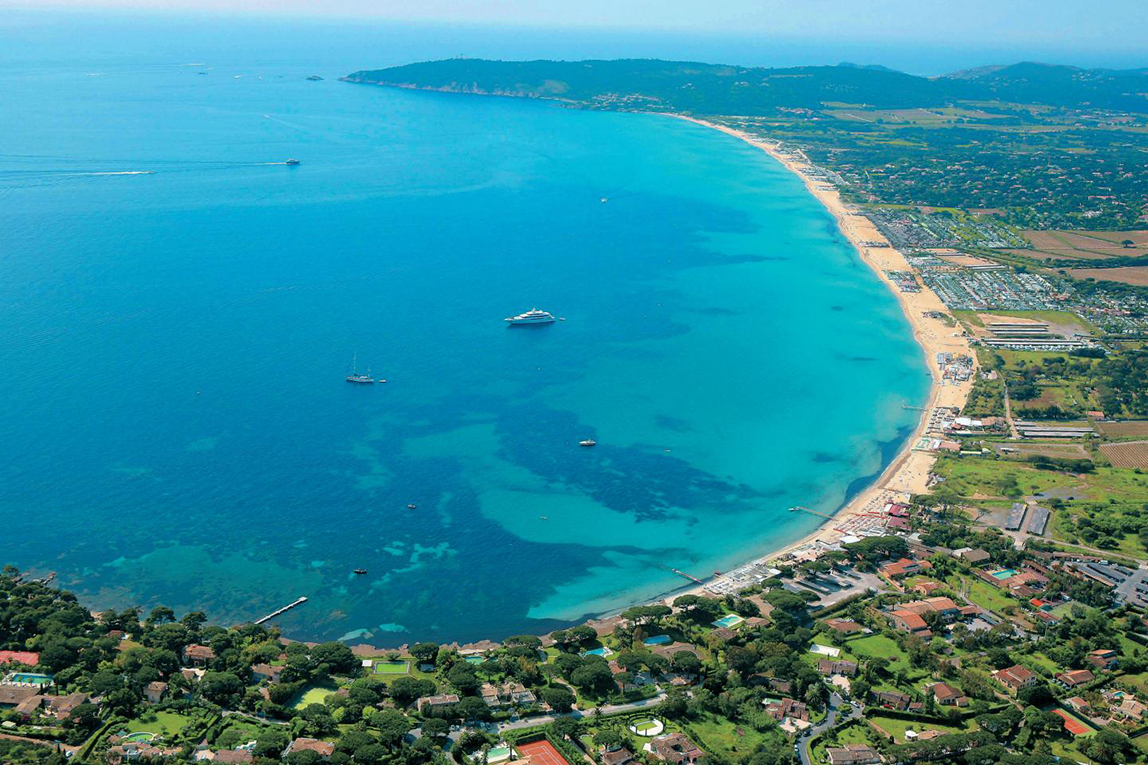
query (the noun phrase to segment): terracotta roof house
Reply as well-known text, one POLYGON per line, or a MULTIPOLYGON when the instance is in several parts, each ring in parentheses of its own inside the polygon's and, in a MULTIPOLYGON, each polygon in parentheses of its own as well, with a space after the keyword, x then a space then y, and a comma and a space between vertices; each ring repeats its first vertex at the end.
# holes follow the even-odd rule
POLYGON ((946 621, 950 621, 960 616, 960 607, 949 597, 931 597, 923 600, 913 601, 899 605, 899 610, 905 610, 922 615, 926 613, 933 612, 940 614, 946 621))
POLYGON ((182 658, 184 663, 199 666, 203 666, 216 658, 214 651, 210 647, 197 644, 190 644, 183 649, 182 658))
POLYGON ((653 755, 658 759, 676 765, 692 765, 705 760, 706 756, 704 752, 686 736, 681 733, 676 733, 655 739, 650 744, 653 755))
POLYGON ((252 665, 251 671, 253 679, 259 682, 265 681, 274 684, 279 684, 284 667, 263 663, 252 665))
POLYGON ((911 611, 901 609, 887 613, 888 618, 897 629, 916 635, 924 639, 928 639, 932 637, 932 632, 922 617, 918 614, 911 611))
POLYGON ((1021 690, 1038 684, 1040 678, 1029 669, 1019 665, 1014 666, 994 672, 993 677, 1007 688, 1012 695, 1016 695, 1021 690))
POLYGON ((154 681, 146 684, 143 690, 145 697, 149 703, 159 703, 166 692, 167 688, 167 683, 159 681, 154 681))
POLYGON ((416 705, 417 710, 421 712, 425 709, 432 709, 450 706, 459 702, 459 696, 455 694, 443 694, 439 695, 418 698, 416 705))
POLYGON ((1055 681, 1064 688, 1074 688, 1092 681, 1096 676, 1090 671, 1085 669, 1073 670, 1055 675, 1055 681))
POLYGON ((924 580, 912 586, 912 591, 924 596, 930 596, 935 591, 944 587, 942 583, 930 580, 924 580))
POLYGON ((522 684, 514 682, 508 682, 498 686, 486 683, 481 687, 480 694, 489 707, 497 707, 535 704, 537 700, 534 694, 522 684))
POLYGON ((862 744, 848 744, 842 748, 831 747, 827 748, 826 752, 830 765, 872 765, 882 762, 880 754, 870 746, 862 744))
POLYGON ((778 701, 766 704, 766 712, 779 721, 789 718, 806 721, 810 720, 807 705, 790 698, 785 698, 778 701))
POLYGON ((1138 721, 1144 717, 1148 709, 1144 704, 1134 699, 1129 698, 1125 698, 1118 707, 1118 712, 1125 717, 1131 719, 1138 721))
POLYGON ((862 632, 865 628, 860 624, 853 621, 842 619, 829 619, 824 622, 827 627, 841 634, 852 634, 862 632))
POLYGON ((846 660, 834 660, 824 659, 818 661, 818 672, 823 675, 844 675, 850 677, 856 676, 858 670, 858 665, 854 662, 846 660))
POLYGON ((918 561, 907 558, 900 558, 902 559, 882 565, 879 570, 881 574, 891 579, 895 579, 919 573, 932 567, 927 561, 918 561))
POLYGON ((1117 651, 1110 649, 1098 649, 1088 653, 1085 659, 1099 669, 1108 670, 1117 668, 1119 657, 1117 651))
POLYGON ((1074 696, 1064 700, 1064 704, 1066 705, 1075 711, 1082 714, 1087 714, 1090 708, 1086 700, 1079 696, 1074 696))
POLYGON ((908 708, 911 700, 907 694, 891 691, 881 691, 876 694, 879 703, 883 706, 894 709, 903 710, 908 708))
POLYGON ((223 763, 228 765, 235 764, 249 763, 253 762, 253 755, 251 751, 242 749, 234 749, 217 751, 211 761, 215 763, 223 763))
POLYGON ((30 666, 36 666, 39 662, 39 653, 35 652, 20 651, 2 650, 0 653, 0 665, 7 664, 20 664, 30 666))
POLYGON ((75 692, 66 696, 45 696, 43 705, 47 713, 61 720, 67 720, 76 708, 89 700, 89 694, 81 692, 75 692))
POLYGON ((334 744, 316 739, 312 738, 301 737, 294 740, 289 744, 282 754, 283 758, 293 752, 308 751, 318 754, 321 758, 326 759, 330 757, 334 751, 334 744))
POLYGON ((623 747, 613 750, 602 752, 600 756, 603 765, 628 765, 635 762, 633 754, 627 749, 623 747))
POLYGON ((968 697, 964 695, 962 691, 943 682, 939 682, 932 685, 929 690, 931 691, 938 704, 945 706, 954 706, 961 707, 966 706, 970 703, 968 697))

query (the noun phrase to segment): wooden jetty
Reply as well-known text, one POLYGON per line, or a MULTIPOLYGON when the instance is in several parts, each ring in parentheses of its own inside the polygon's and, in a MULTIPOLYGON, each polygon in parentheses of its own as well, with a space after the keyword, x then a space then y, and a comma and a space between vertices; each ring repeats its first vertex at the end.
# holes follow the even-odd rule
POLYGON ((293 602, 255 621, 253 624, 260 625, 306 602, 308 598, 304 597, 301 597, 293 602))
POLYGON ((790 508, 791 512, 801 511, 830 520, 836 519, 834 515, 829 514, 814 510, 801 506, 795 506, 790 508))
POLYGON ((674 573, 692 581, 698 584, 704 584, 703 580, 697 578, 691 575, 676 568, 669 569, 674 573))

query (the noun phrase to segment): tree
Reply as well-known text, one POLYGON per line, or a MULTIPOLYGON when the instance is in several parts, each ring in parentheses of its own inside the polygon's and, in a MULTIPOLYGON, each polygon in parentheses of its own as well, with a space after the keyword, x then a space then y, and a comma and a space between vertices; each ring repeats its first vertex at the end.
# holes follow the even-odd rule
POLYGON ((550 724, 550 728, 552 732, 557 738, 562 739, 570 738, 577 734, 580 729, 579 723, 571 717, 559 717, 550 724))
POLYGON ((446 737, 450 730, 450 725, 446 720, 439 718, 431 718, 424 721, 421 726, 423 734, 436 738, 446 737))
POLYGON ((470 695, 477 691, 479 684, 474 668, 469 664, 464 662, 455 664, 447 673, 447 679, 449 683, 463 695, 470 695))
POLYGON ((552 708, 555 712, 564 713, 571 711, 572 707, 576 700, 575 694, 565 687, 559 686, 552 686, 541 689, 540 696, 544 702, 552 708))
POLYGON ((316 645, 311 651, 311 658, 317 672, 325 674, 350 673, 355 671, 359 666, 359 662, 350 648, 342 643, 331 641, 316 645))
POLYGON ((606 662, 587 662, 571 674, 570 680, 576 687, 589 691, 606 691, 614 686, 613 676, 606 662))
POLYGON ((421 664, 433 664, 437 657, 439 650, 438 644, 431 642, 421 642, 415 644, 410 650, 411 655, 421 664))
POLYGON ((1086 755, 1105 765, 1110 763, 1125 762, 1124 755, 1129 754, 1132 747, 1129 738, 1119 731, 1109 728, 1102 728, 1097 734, 1084 742, 1081 749, 1086 755))
POLYGON ((625 743, 625 739, 617 731, 609 729, 603 729, 593 735, 593 740, 595 744, 608 750, 616 749, 625 743))
POLYGON ((434 682, 409 676, 400 676, 393 681, 390 686, 390 694, 397 704, 403 707, 408 706, 418 698, 433 694, 435 690, 434 682))
POLYGON ((234 704, 242 693, 244 688, 242 681, 233 673, 208 671, 204 675, 199 685, 200 693, 207 699, 223 707, 227 707, 234 704))
POLYGON ((404 715, 396 710, 385 709, 373 717, 372 722, 374 728, 378 731, 381 743, 388 746, 393 746, 399 743, 410 729, 410 723, 404 715))

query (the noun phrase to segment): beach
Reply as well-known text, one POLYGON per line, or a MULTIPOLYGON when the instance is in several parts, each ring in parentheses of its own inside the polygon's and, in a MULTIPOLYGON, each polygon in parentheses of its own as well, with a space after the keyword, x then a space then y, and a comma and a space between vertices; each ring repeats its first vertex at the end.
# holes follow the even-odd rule
POLYGON ((726 133, 764 151, 801 179, 809 191, 829 212, 861 258, 896 297, 913 330, 914 337, 924 351, 933 380, 927 403, 917 426, 900 451, 872 484, 841 507, 834 517, 806 536, 760 559, 765 562, 791 558, 802 551, 815 549, 820 544, 834 544, 852 531, 850 523, 880 512, 889 501, 905 501, 910 495, 928 493, 928 476, 937 457, 934 453, 913 448, 929 427, 929 413, 939 407, 963 407, 967 401, 976 371, 964 382, 942 381, 936 354, 947 353, 975 357, 961 330, 928 315, 935 312, 947 313, 947 308, 936 294, 923 284, 919 292, 902 292, 886 275, 885 271, 911 271, 909 264, 868 218, 851 210, 832 184, 814 177, 811 164, 802 157, 783 151, 779 145, 727 126, 685 115, 669 115, 726 133))

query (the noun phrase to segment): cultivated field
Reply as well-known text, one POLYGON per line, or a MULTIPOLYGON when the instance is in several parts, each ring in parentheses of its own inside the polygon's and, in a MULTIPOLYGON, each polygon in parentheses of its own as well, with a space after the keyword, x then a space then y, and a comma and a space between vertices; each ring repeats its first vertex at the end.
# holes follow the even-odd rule
POLYGON ((1140 230, 1117 232, 1096 232, 1053 230, 1043 231, 1025 230, 1021 232, 1033 245, 1033 251, 1018 250, 1014 253, 1040 258, 1042 253, 1048 257, 1065 259, 1098 260, 1115 257, 1132 257, 1148 255, 1148 230, 1140 230), (1132 247, 1125 247, 1122 243, 1128 239, 1134 243, 1132 247))
POLYGON ((1148 441, 1132 441, 1100 445, 1100 449, 1115 467, 1128 468, 1148 468, 1148 441))
POLYGON ((1089 452, 1079 444, 1047 443, 1001 443, 994 446, 998 454, 1022 458, 1033 456, 1043 456, 1052 458, 1075 459, 1090 459, 1089 452))
POLYGON ((1132 267, 1101 268, 1089 269, 1071 269, 1066 272, 1075 279, 1086 279, 1090 278, 1100 281, 1109 281, 1141 286, 1148 286, 1148 267, 1142 266, 1132 267))
POLYGON ((1132 420, 1116 422, 1095 422, 1095 428, 1105 437, 1110 439, 1131 438, 1148 438, 1148 420, 1132 420))

